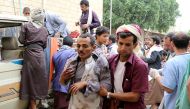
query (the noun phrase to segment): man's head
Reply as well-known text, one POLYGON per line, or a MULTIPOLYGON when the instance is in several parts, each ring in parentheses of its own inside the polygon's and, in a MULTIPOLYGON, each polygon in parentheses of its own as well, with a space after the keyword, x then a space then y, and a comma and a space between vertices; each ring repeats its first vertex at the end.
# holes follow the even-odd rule
POLYGON ((23 11, 23 15, 26 16, 30 16, 30 8, 28 7, 24 7, 23 11))
POLYGON ((89 4, 88 0, 81 0, 80 5, 82 12, 84 12, 88 10, 89 8, 89 4))
POLYGON ((109 29, 107 27, 101 26, 96 29, 96 33, 95 38, 96 36, 96 42, 101 45, 104 44, 106 44, 108 42, 109 34, 109 29))
POLYGON ((63 41, 63 45, 66 45, 72 47, 73 45, 73 39, 69 36, 65 36, 67 37, 64 37, 63 41))
POLYGON ((147 45, 145 46, 149 45, 149 37, 145 37, 144 40, 144 45, 147 45))
POLYGON ((91 34, 87 33, 80 35, 77 41, 77 51, 81 60, 83 61, 90 57, 92 54, 92 53, 96 47, 95 44, 95 39, 91 34))
POLYGON ((45 13, 43 9, 38 8, 33 10, 32 11, 31 16, 32 22, 33 22, 39 25, 39 26, 43 26, 44 25, 45 13))
POLYGON ((116 42, 116 39, 114 35, 110 35, 109 38, 109 39, 108 45, 112 45, 111 44, 116 42))
POLYGON ((156 44, 157 45, 161 44, 160 43, 160 37, 158 36, 151 36, 148 41, 149 41, 148 46, 149 48, 156 44))
POLYGON ((164 45, 163 43, 164 47, 164 50, 168 51, 168 50, 172 52, 173 52, 173 48, 171 44, 172 38, 173 37, 175 33, 173 32, 171 32, 167 34, 164 38, 164 45))
POLYGON ((161 51, 160 52, 161 60, 164 61, 166 60, 168 54, 167 51, 163 50, 161 51))
POLYGON ((190 52, 190 42, 189 40, 188 52, 190 52))
POLYGON ((186 34, 182 32, 179 32, 175 34, 172 38, 172 45, 174 49, 174 51, 179 50, 183 49, 181 50, 187 50, 189 43, 189 39, 190 39, 187 34, 186 34))
POLYGON ((118 50, 118 54, 119 52, 120 56, 128 56, 133 53, 133 49, 137 46, 138 42, 138 38, 142 37, 141 36, 141 31, 139 26, 135 25, 122 25, 124 26, 120 26, 117 30, 116 32, 117 36, 118 50))

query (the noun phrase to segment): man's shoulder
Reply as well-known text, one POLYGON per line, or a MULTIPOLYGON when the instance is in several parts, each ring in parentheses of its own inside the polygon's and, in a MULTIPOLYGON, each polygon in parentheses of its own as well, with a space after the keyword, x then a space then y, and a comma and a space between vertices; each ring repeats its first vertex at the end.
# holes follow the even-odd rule
POLYGON ((97 55, 96 63, 102 65, 106 66, 105 65, 107 66, 108 65, 108 61, 106 57, 103 55, 99 55, 98 57, 97 55))
POLYGON ((133 62, 134 67, 140 68, 147 67, 148 69, 148 64, 144 62, 141 58, 137 57, 134 53, 133 62))
POLYGON ((92 13, 96 15, 96 13, 93 9, 92 12, 92 13))
POLYGON ((67 58, 67 63, 71 64, 78 63, 80 61, 78 60, 79 58, 77 54, 73 56, 68 59, 67 58))
POLYGON ((119 54, 114 54, 108 57, 108 61, 109 63, 115 61, 116 61, 117 57, 118 59, 119 54))
POLYGON ((173 57, 166 62, 167 65, 181 65, 179 64, 183 65, 185 62, 190 60, 190 54, 186 54, 182 55, 177 55, 174 57, 173 57))
MULTIPOLYGON (((63 54, 72 54, 77 52, 73 49, 61 49, 54 54, 54 55, 63 54)), ((64 55, 67 56, 69 55, 64 55)))
POLYGON ((63 59, 66 60, 64 59, 68 60, 67 59, 75 57, 76 53, 77 54, 74 50, 70 49, 64 50, 64 49, 57 52, 53 55, 53 60, 59 59, 63 59))

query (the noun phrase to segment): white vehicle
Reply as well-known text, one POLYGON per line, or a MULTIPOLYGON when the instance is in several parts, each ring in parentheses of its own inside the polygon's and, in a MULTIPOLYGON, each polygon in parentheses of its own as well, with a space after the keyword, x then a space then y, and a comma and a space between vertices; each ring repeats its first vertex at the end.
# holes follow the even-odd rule
POLYGON ((20 76, 20 71, 22 67, 22 55, 23 49, 18 42, 18 37, 20 32, 20 28, 22 24, 22 23, 27 22, 27 19, 25 17, 19 16, 1 15, 0 13, 0 109, 25 109, 27 106, 27 101, 23 101, 19 100, 19 91, 21 75, 20 76))

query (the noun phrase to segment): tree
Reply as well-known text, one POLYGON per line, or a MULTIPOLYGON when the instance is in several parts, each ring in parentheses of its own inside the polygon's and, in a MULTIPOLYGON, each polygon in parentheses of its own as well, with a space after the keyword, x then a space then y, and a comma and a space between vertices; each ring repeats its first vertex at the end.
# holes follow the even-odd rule
MULTIPOLYGON (((112 4, 113 9, 112 14, 112 28, 116 29, 119 26, 123 24, 129 24, 134 23, 139 25, 143 28, 147 29, 156 30, 160 32, 166 32, 169 28, 169 27, 174 25, 176 17, 179 16, 178 5, 179 4, 175 1, 177 0, 113 0, 113 6, 112 4)), ((104 0, 104 7, 103 12, 104 10, 103 19, 103 23, 104 25, 109 27, 109 23, 110 19, 109 18, 110 0, 104 0)))

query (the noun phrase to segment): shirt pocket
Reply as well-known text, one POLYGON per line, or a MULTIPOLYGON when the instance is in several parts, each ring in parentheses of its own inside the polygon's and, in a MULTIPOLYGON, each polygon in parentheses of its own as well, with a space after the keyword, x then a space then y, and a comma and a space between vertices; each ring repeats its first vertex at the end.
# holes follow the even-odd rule
POLYGON ((123 87, 124 92, 128 92, 131 91, 131 86, 132 88, 131 81, 130 80, 126 78, 125 80, 124 78, 124 82, 123 87))

